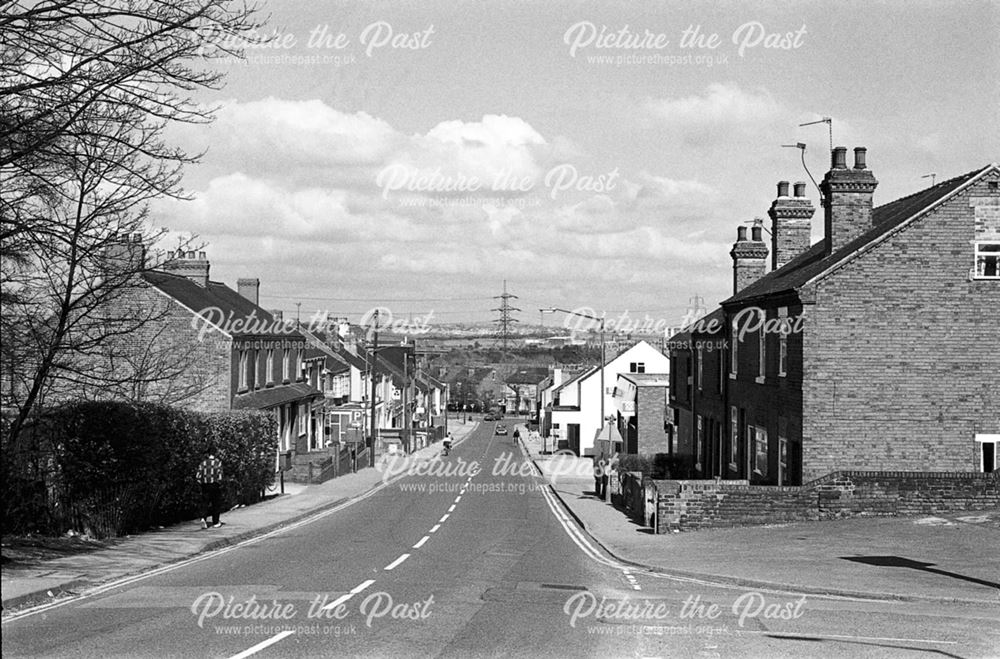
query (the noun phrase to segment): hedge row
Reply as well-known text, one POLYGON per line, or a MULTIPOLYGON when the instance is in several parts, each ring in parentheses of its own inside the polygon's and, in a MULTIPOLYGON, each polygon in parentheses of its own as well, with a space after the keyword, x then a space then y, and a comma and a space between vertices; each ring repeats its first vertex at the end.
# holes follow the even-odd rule
POLYGON ((19 446, 4 446, 5 495, 4 532, 61 534, 70 529, 101 537, 126 534, 199 516, 200 493, 195 474, 208 446, 212 446, 223 463, 225 506, 254 503, 274 480, 276 427, 273 415, 253 411, 201 413, 146 402, 75 402, 46 412, 19 446))
POLYGON ((617 468, 618 472, 640 472, 645 476, 660 480, 679 476, 683 472, 682 462, 679 457, 664 453, 654 454, 627 454, 619 456, 619 463, 617 468))

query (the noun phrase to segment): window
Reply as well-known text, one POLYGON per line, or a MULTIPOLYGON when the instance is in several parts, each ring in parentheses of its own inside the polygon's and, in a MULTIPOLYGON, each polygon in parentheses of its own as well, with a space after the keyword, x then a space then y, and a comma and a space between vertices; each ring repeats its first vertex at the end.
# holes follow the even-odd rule
POLYGON ((787 374, 787 341, 789 329, 788 320, 788 311, 787 307, 781 307, 778 312, 780 321, 778 353, 778 377, 785 377, 787 374))
POLYGON ((246 390, 248 387, 247 381, 248 371, 248 355, 246 350, 241 350, 239 357, 239 364, 238 368, 239 372, 238 377, 238 390, 246 390))
POLYGON ((785 485, 788 483, 787 458, 788 449, 787 448, 788 441, 787 436, 787 420, 783 417, 779 417, 778 424, 778 485, 785 485))
POLYGON ((992 473, 996 471, 1000 468, 1000 458, 998 458, 998 448, 1000 448, 1000 434, 977 434, 975 440, 980 446, 979 454, 980 460, 980 471, 984 473, 992 473))
POLYGON ((699 391, 702 391, 703 375, 703 361, 704 355, 701 346, 698 346, 697 351, 697 367, 696 377, 697 387, 699 391))
POLYGON ((307 406, 304 404, 298 404, 298 434, 303 435, 307 433, 308 413, 307 406))
POLYGON ((704 437, 703 418, 701 415, 697 415, 696 451, 695 460, 696 461, 695 468, 700 472, 702 468, 701 462, 703 441, 704 437))
POLYGON ((250 384, 255 388, 259 388, 260 384, 259 382, 260 374, 260 350, 254 350, 254 355, 252 377, 252 381, 250 384))
POLYGON ((643 362, 631 362, 630 365, 630 373, 645 373, 645 366, 643 362))
POLYGON ((975 242, 975 278, 1000 279, 1000 242, 975 242))
POLYGON ((767 478, 768 449, 767 434, 765 429, 756 426, 748 425, 747 429, 750 446, 754 449, 754 453, 753 470, 763 478, 767 478))
POLYGON ((766 376, 766 338, 767 334, 766 329, 766 312, 762 308, 759 312, 760 316, 760 328, 758 331, 758 371, 757 382, 763 382, 766 376))
POLYGON ((732 331, 730 344, 731 348, 730 353, 730 377, 735 379, 737 374, 738 356, 738 340, 737 338, 739 335, 737 319, 733 319, 731 327, 732 331))
POLYGON ((267 384, 272 384, 274 381, 274 349, 268 349, 266 355, 266 374, 265 378, 267 384))
POLYGON ((301 348, 296 350, 295 366, 295 370, 293 379, 298 380, 302 375, 303 354, 303 350, 301 348))
POLYGON ((737 407, 731 407, 730 450, 730 456, 729 465, 732 470, 737 470, 739 448, 739 441, 738 432, 739 428, 737 407))
POLYGON ((282 380, 287 382, 290 378, 289 375, 290 359, 289 348, 283 349, 282 364, 282 380))

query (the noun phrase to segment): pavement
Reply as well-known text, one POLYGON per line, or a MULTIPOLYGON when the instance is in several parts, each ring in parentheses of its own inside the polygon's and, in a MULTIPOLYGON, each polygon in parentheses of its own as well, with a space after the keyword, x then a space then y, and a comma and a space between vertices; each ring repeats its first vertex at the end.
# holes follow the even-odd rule
MULTIPOLYGON (((236 508, 222 514, 223 528, 201 529, 200 519, 149 532, 117 539, 108 548, 14 567, 4 567, 0 576, 2 584, 2 606, 5 614, 12 610, 43 603, 68 595, 72 595, 107 582, 138 574, 262 535, 330 509, 372 490, 383 483, 383 473, 376 468, 369 467, 317 484, 285 483, 284 493, 254 505, 236 508)), ((463 423, 452 420, 448 427, 457 445, 478 427, 478 422, 463 423)), ((429 460, 441 452, 441 443, 437 442, 413 453, 414 460, 429 460)))
POLYGON ((630 519, 622 510, 595 497, 591 459, 541 454, 541 441, 521 429, 522 444, 558 496, 589 534, 617 559, 665 574, 751 588, 885 600, 959 602, 1000 604, 1000 556, 995 549, 1000 543, 1000 509, 916 517, 873 517, 696 531, 654 535, 652 529, 630 519))
MULTIPOLYGON (((1000 510, 951 514, 938 517, 865 518, 712 530, 660 535, 628 518, 623 511, 594 497, 591 460, 541 454, 541 442, 519 427, 522 445, 571 514, 605 550, 623 562, 677 577, 762 589, 884 600, 1000 603, 1000 559, 992 549, 1000 543, 1000 510)), ((267 501, 223 514, 223 528, 202 530, 196 521, 121 539, 106 549, 44 561, 25 567, 5 568, 2 573, 2 601, 5 612, 83 591, 109 581, 144 572, 265 534, 335 507, 382 485, 382 472, 367 468, 317 485, 286 484, 286 493, 267 501)), ((480 424, 450 424, 457 445, 480 424)), ((415 452, 417 460, 429 460, 441 450, 438 443, 415 452)))

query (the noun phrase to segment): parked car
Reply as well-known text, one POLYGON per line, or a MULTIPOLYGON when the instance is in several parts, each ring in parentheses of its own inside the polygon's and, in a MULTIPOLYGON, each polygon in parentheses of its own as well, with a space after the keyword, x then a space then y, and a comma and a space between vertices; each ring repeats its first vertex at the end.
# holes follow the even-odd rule
POLYGON ((495 431, 495 434, 500 435, 506 435, 507 433, 507 427, 501 424, 497 424, 495 431))
POLYGON ((491 414, 486 414, 483 419, 485 421, 493 421, 495 420, 493 415, 491 414))

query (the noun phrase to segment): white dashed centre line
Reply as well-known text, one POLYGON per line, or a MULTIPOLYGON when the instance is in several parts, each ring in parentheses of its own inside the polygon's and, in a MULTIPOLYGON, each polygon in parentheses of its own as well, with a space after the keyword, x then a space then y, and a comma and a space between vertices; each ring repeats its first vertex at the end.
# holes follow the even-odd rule
POLYGON ((348 594, 343 595, 332 602, 324 606, 323 610, 333 609, 347 601, 354 595, 359 593, 372 585, 375 581, 371 579, 363 582, 347 593, 348 594))
POLYGON ((439 523, 442 523, 446 521, 450 515, 449 514, 445 514, 439 521, 439 523))
POLYGON ((462 496, 461 494, 455 499, 455 503, 457 503, 461 500, 462 496))
POLYGON ((238 654, 234 655, 231 659, 244 659, 258 652, 292 634, 296 632, 292 630, 287 630, 279 633, 273 637, 262 642, 238 654))
POLYGON ((413 546, 413 549, 418 549, 429 540, 429 536, 425 536, 413 546))
POLYGON ((400 564, 404 562, 411 554, 404 553, 391 563, 383 569, 387 571, 392 570, 400 564))
POLYGON ((440 528, 440 524, 436 524, 430 529, 429 533, 434 533, 440 528))
POLYGON ((448 510, 449 513, 453 512, 455 510, 456 506, 455 504, 452 504, 448 510))

